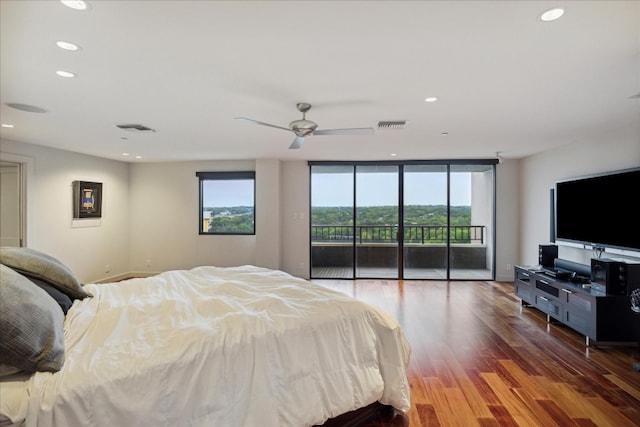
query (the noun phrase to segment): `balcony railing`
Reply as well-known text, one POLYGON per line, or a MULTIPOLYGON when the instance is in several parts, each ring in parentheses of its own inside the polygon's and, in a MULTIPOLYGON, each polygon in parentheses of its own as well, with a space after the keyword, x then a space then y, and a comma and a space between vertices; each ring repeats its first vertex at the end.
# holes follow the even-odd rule
MULTIPOLYGON (((352 243, 355 237, 357 244, 372 243, 395 243, 398 239, 398 225, 360 225, 355 227, 351 226, 327 225, 311 225, 311 243, 323 243, 327 242, 338 243, 352 243)), ((446 234, 448 229, 450 242, 454 244, 485 244, 485 226, 456 226, 416 225, 405 225, 404 230, 404 243, 427 244, 444 244, 447 240, 446 234)))

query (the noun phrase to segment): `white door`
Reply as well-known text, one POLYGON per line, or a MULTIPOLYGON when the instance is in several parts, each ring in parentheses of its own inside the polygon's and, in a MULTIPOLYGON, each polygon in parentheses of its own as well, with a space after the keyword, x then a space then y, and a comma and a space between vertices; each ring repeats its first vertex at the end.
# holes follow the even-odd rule
POLYGON ((0 246, 22 246, 21 229, 21 194, 20 187, 21 177, 20 170, 21 166, 19 163, 3 162, 0 162, 0 246))

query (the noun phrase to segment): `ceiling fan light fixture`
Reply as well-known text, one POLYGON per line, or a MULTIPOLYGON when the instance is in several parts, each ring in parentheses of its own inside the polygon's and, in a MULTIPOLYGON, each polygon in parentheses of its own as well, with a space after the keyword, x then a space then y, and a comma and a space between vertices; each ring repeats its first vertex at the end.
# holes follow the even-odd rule
POLYGON ((246 121, 251 123, 283 130, 293 132, 296 136, 293 143, 288 147, 291 149, 296 149, 300 148, 305 138, 315 135, 354 135, 371 134, 374 132, 373 128, 356 128, 334 129, 327 129, 317 130, 318 125, 314 122, 306 119, 306 113, 311 109, 312 105, 307 103, 299 103, 295 106, 303 115, 302 119, 291 121, 288 128, 272 124, 251 119, 244 117, 236 117, 235 119, 246 121))
POLYGON ((298 136, 309 136, 317 129, 317 125, 315 122, 304 119, 299 120, 295 120, 291 122, 289 126, 292 131, 298 136))

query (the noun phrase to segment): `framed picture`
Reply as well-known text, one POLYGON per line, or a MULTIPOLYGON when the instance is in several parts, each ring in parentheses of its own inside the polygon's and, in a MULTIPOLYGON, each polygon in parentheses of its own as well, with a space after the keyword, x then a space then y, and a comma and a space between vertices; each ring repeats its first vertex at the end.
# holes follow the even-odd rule
POLYGON ((101 218, 102 204, 102 183, 81 181, 73 181, 74 219, 85 218, 101 218))

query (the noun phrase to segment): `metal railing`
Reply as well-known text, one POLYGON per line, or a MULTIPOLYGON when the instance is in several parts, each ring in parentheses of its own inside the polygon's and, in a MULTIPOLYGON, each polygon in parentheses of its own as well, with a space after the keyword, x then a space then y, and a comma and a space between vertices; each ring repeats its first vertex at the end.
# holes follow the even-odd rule
MULTIPOLYGON (((312 243, 336 242, 349 243, 354 241, 355 234, 357 244, 370 243, 393 243, 398 241, 398 225, 363 225, 355 226, 323 225, 311 225, 311 239, 312 243)), ((447 230, 449 230, 450 243, 461 244, 484 244, 485 226, 456 226, 416 225, 405 225, 404 230, 404 243, 429 244, 442 244, 447 242, 447 230)))

